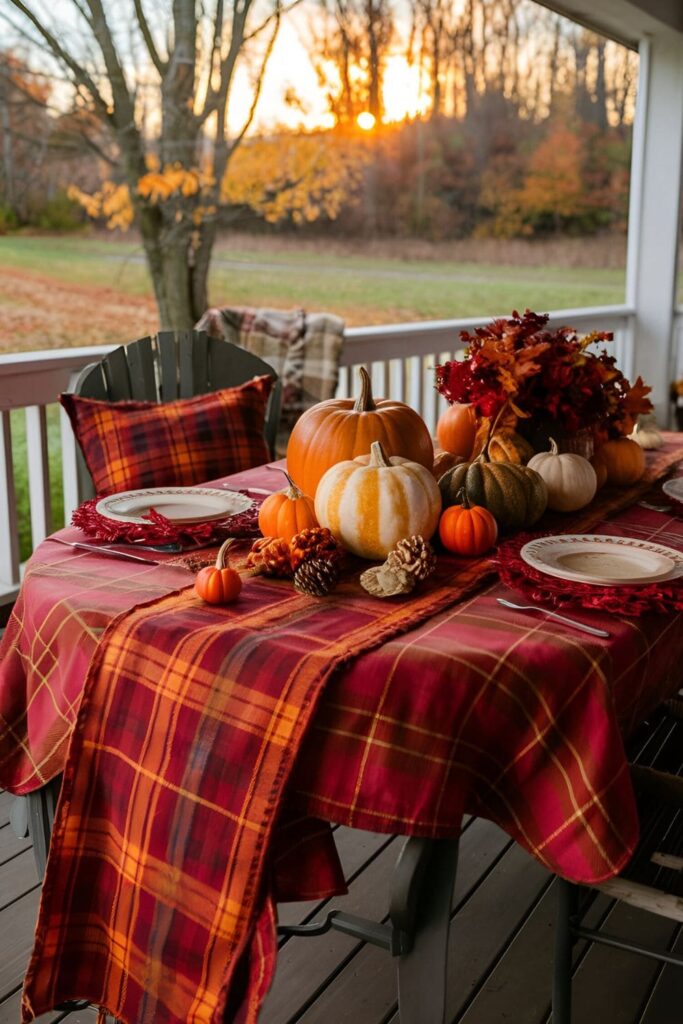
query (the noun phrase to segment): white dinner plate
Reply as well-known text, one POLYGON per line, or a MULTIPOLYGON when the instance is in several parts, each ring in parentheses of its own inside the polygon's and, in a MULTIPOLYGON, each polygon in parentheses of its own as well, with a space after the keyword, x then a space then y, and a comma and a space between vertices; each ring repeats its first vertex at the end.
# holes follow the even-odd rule
POLYGON ((118 493, 101 499, 96 503, 96 511, 107 518, 119 522, 145 524, 149 522, 146 518, 151 507, 174 523, 195 523, 219 520, 247 510, 253 504, 252 499, 235 491, 196 487, 169 487, 141 489, 118 493))
POLYGON ((657 543, 624 537, 596 535, 559 535, 534 539, 524 545, 520 553, 523 560, 534 569, 552 576, 571 581, 600 585, 622 585, 643 584, 677 576, 683 571, 683 553, 657 543))
POLYGON ((683 477, 679 477, 665 481, 662 485, 662 491, 670 498, 676 501, 683 503, 683 477))

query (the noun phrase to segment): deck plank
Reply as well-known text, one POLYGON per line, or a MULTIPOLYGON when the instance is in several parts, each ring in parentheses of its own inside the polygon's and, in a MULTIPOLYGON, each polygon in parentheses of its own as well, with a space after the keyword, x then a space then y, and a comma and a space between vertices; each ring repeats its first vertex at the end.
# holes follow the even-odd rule
MULTIPOLYGON (((639 1024, 680 1024, 683 1004, 683 968, 667 965, 662 971, 645 1009, 639 1024)), ((679 935, 678 940, 672 946, 673 950, 679 955, 683 954, 683 935, 679 935)))
POLYGON ((0 867, 8 861, 24 851, 31 848, 31 841, 29 837, 22 839, 18 838, 8 822, 6 825, 0 828, 0 867))
POLYGON ((38 908, 40 890, 36 888, 11 904, 0 915, 0 934, 12 936, 12 940, 0 958, 0 998, 13 992, 22 982, 32 947, 38 908))
POLYGON ((0 791, 0 828, 7 825, 9 821, 9 809, 15 798, 12 794, 6 791, 0 791))
POLYGON ((40 883, 33 855, 33 850, 30 848, 2 865, 1 872, 2 884, 0 888, 0 914, 10 904, 18 898, 34 889, 39 887, 40 883))

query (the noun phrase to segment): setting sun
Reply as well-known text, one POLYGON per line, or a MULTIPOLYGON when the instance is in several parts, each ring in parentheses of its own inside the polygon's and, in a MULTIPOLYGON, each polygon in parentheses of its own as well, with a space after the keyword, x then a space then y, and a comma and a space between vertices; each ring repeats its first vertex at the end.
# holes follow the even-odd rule
POLYGON ((363 111, 358 114, 356 121, 359 127, 365 131, 370 131, 375 127, 376 119, 374 115, 368 111, 363 111))

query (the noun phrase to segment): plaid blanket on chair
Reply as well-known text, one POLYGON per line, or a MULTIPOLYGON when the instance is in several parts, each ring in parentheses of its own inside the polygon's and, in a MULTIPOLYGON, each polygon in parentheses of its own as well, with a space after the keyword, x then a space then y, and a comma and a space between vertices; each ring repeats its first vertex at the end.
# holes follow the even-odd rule
POLYGON ((306 409, 320 401, 334 397, 337 385, 339 358, 343 341, 344 321, 329 313, 308 314, 303 310, 281 311, 280 310, 216 307, 208 309, 197 324, 196 329, 239 345, 268 362, 283 381, 282 410, 276 445, 277 456, 285 456, 288 439, 295 422, 306 409))

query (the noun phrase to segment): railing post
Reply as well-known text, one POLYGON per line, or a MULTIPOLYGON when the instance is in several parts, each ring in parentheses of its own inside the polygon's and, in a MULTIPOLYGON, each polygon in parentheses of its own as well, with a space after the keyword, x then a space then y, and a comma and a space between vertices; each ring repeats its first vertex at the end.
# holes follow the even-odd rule
POLYGON ((17 585, 19 581, 19 528, 17 514, 12 454, 10 416, 9 411, 0 411, 0 525, 0 581, 7 586, 17 585))
POLYGON ((667 425, 670 417, 669 387, 674 369, 673 342, 681 181, 683 162, 683 37, 674 31, 642 41, 640 48, 640 68, 633 144, 627 277, 627 303, 635 309, 635 329, 634 374, 642 376, 653 388, 652 397, 661 425, 667 425))
POLYGON ((25 409, 28 471, 32 543, 33 549, 52 532, 52 515, 49 476, 46 412, 44 406, 30 406, 25 409))

